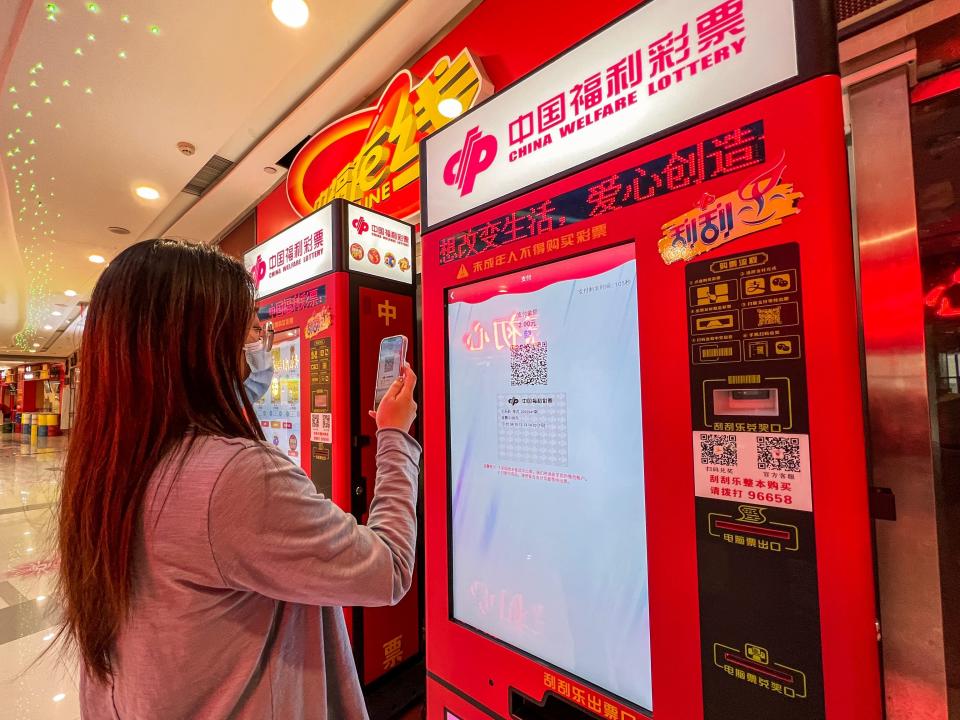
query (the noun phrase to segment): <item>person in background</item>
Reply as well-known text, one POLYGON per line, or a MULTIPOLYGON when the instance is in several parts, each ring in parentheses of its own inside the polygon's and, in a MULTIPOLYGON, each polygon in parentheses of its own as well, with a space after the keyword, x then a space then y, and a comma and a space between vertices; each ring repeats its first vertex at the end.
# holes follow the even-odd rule
POLYGON ((359 720, 367 717, 341 606, 395 605, 410 589, 416 542, 416 493, 420 447, 407 433, 417 413, 413 393, 417 378, 408 365, 377 410, 376 488, 365 527, 318 493, 302 469, 264 441, 243 382, 248 366, 244 344, 250 330, 255 288, 243 266, 210 246, 152 239, 127 248, 103 271, 90 301, 81 347, 82 386, 64 468, 59 513, 60 587, 63 652, 77 650, 81 661, 81 708, 84 720, 264 720, 359 720), (115 397, 137 398, 135 403, 116 403, 115 397))
POLYGON ((12 417, 13 412, 11 408, 1 401, 0 402, 0 424, 10 421, 12 417))
POLYGON ((273 378, 274 370, 272 352, 274 333, 271 323, 265 330, 256 312, 254 312, 244 346, 244 350, 248 371, 244 384, 244 388, 251 402, 255 403, 261 399, 269 389, 273 378))

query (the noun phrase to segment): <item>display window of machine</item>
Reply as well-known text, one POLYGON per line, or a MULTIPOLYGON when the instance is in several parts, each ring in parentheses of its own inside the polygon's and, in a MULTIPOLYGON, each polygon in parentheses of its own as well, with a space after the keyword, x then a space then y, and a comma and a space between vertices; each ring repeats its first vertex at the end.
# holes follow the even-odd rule
POLYGON ((447 296, 447 345, 449 373, 452 612, 455 620, 641 707, 652 709, 643 457, 637 325, 636 261, 632 245, 623 245, 450 290, 447 296), (573 526, 585 528, 581 534, 566 531, 573 526))

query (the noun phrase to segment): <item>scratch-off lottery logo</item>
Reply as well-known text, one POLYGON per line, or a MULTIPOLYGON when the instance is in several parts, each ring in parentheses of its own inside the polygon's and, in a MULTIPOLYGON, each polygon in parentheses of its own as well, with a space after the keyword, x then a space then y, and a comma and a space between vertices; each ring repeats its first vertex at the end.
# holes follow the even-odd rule
POLYGON ((720 197, 704 194, 693 210, 664 224, 659 242, 659 251, 665 263, 670 264, 679 260, 687 261, 736 239, 780 225, 785 218, 800 213, 799 203, 804 194, 794 191, 794 184, 781 182, 786 168, 785 155, 779 162, 756 177, 746 182, 738 189, 720 197))

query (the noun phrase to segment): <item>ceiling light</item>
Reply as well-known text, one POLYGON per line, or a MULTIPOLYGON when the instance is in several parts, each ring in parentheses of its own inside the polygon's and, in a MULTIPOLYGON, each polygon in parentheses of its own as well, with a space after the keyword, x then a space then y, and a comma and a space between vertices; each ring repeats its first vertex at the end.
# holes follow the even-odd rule
POLYGON ((54 639, 55 635, 54 633, 49 633, 44 636, 43 635, 43 640, 48 642, 53 639, 54 639))
POLYGON ((77 292, 76 291, 71 289, 68 289, 64 291, 64 295, 68 297, 73 297, 77 296, 77 292))
POLYGON ((47 597, 48 596, 42 595, 38 595, 35 600, 39 603, 46 601, 47 597))
POLYGON ((101 255, 93 254, 88 257, 89 261, 95 264, 102 264, 105 262, 105 258, 101 255))
POLYGON ((264 168, 264 172, 271 175, 276 173, 277 171, 276 167, 270 166, 265 166, 264 168))
POLYGON ((53 326, 48 324, 49 325, 45 325, 43 329, 48 331, 52 331, 54 328, 53 326))
POLYGON ((159 35, 161 31, 158 25, 152 25, 148 27, 148 30, 151 34, 155 35, 159 35))
POLYGON ((35 353, 38 351, 35 349, 30 349, 29 352, 31 353, 35 353))
POLYGON ((156 189, 149 186, 138 186, 135 190, 136 193, 140 198, 151 201, 159 199, 161 193, 156 189))
POLYGON ((272 0, 271 5, 271 9, 274 15, 283 25, 294 28, 298 28, 302 27, 307 23, 309 16, 309 8, 304 0, 272 0))
POLYGON ((100 6, 95 2, 88 2, 86 6, 87 10, 92 13, 96 14, 100 12, 100 6))
POLYGON ((115 234, 122 235, 126 235, 130 234, 130 230, 126 228, 119 226, 110 226, 106 229, 115 234))
POLYGON ((53 696, 53 702, 60 702, 64 700, 66 696, 64 693, 58 693, 57 695, 53 696))
POLYGON ((130 17, 128 14, 124 14, 120 16, 120 21, 126 24, 130 24, 130 17))
POLYGON ((62 313, 59 311, 54 311, 50 314, 53 316, 58 317, 62 316, 62 313))
POLYGON ((33 347, 37 348, 41 347, 41 344, 39 343, 33 343, 33 347))

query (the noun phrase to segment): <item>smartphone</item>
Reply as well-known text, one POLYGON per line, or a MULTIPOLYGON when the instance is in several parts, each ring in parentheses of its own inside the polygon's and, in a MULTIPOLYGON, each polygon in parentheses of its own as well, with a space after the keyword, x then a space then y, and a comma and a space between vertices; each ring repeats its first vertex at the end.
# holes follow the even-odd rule
POLYGON ((400 375, 407 355, 408 341, 404 335, 397 335, 384 338, 381 342, 380 346, 374 400, 374 410, 377 410, 381 401, 392 384, 400 375))

